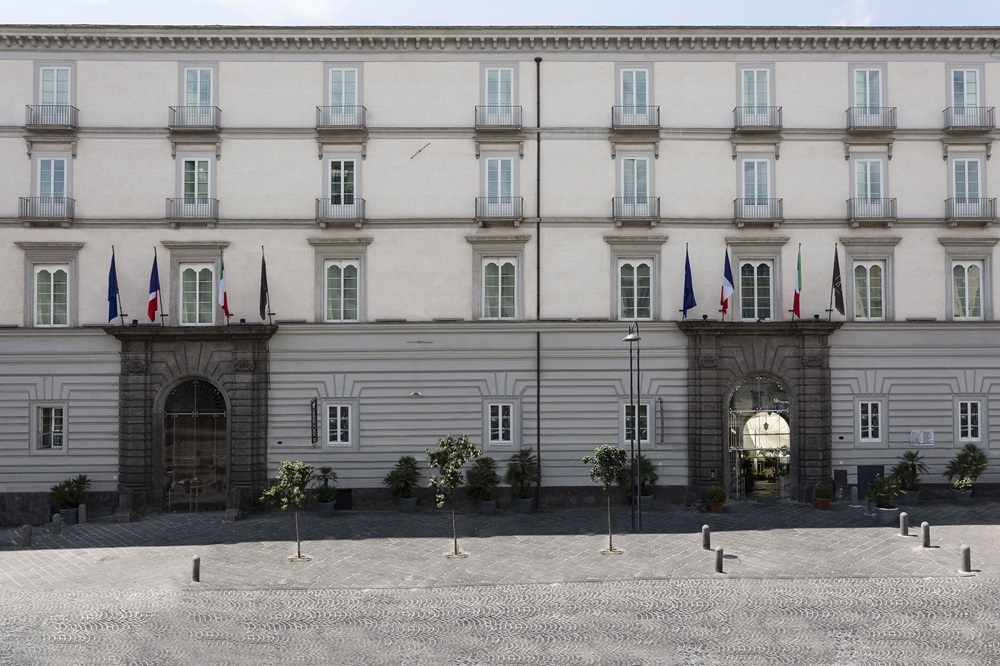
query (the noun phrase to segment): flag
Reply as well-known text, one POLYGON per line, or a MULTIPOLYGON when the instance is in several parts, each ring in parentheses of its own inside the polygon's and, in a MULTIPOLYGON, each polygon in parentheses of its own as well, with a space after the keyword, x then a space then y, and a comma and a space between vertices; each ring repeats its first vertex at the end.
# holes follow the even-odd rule
POLYGON ((841 273, 839 263, 839 253, 835 244, 835 255, 833 271, 832 287, 834 298, 834 306, 841 315, 845 315, 845 308, 841 273))
POLYGON ((260 278, 260 280, 259 314, 262 321, 266 320, 267 314, 269 307, 269 298, 265 259, 262 247, 262 256, 260 278))
POLYGON ((160 284, 158 274, 157 258, 154 251, 154 260, 152 266, 149 284, 149 292, 147 313, 149 320, 155 322, 156 316, 158 309, 158 299, 160 288, 160 284))
POLYGON ((801 245, 799 245, 798 253, 796 282, 793 305, 793 313, 796 318, 801 318, 800 297, 802 289, 802 278, 801 255, 801 245))
POLYGON ((694 292, 692 275, 688 251, 686 247, 684 294, 683 297, 683 317, 686 321, 687 314, 689 309, 693 309, 697 305, 694 292))
POLYGON ((729 255, 727 246, 725 253, 724 273, 722 282, 720 304, 724 316, 728 311, 730 297, 734 292, 734 284, 729 255))
POLYGON ((220 258, 220 275, 218 301, 219 305, 226 317, 231 317, 228 304, 228 298, 224 270, 224 261, 220 258))
POLYGON ((119 316, 118 303, 119 289, 116 270, 115 254, 113 247, 111 261, 109 270, 108 285, 108 320, 109 322, 119 316))

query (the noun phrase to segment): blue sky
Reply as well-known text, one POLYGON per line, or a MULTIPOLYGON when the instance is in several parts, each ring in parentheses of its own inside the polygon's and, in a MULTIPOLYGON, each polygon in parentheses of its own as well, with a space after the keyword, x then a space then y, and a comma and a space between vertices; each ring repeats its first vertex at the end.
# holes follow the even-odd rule
POLYGON ((0 0, 0 23, 214 24, 257 25, 740 25, 941 25, 1000 25, 1000 0, 576 0, 504 0, 496 3, 479 0, 42 0, 0 0))

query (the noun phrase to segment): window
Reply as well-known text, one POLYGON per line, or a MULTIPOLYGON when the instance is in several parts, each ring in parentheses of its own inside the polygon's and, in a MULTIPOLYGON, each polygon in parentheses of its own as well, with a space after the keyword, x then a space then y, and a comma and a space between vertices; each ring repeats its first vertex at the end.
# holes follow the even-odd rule
POLYGON ((29 450, 33 453, 49 454, 56 453, 64 453, 67 448, 67 407, 65 403, 53 402, 42 402, 38 403, 31 403, 31 444, 29 450))
POLYGON ((180 269, 180 285, 181 325, 214 325, 215 305, 215 264, 181 264, 180 269))
POLYGON ((328 68, 326 79, 326 106, 321 108, 322 115, 318 121, 320 125, 332 127, 361 127, 365 125, 364 109, 361 103, 361 73, 360 66, 338 66, 328 68))
POLYGON ((759 238, 750 239, 741 236, 725 238, 726 244, 730 246, 733 270, 737 272, 734 299, 734 312, 742 321, 781 321, 781 259, 782 249, 789 237, 759 238))
POLYGON ((773 267, 770 261, 749 261, 740 264, 740 305, 741 319, 749 321, 772 321, 772 279, 773 267))
POLYGON ((960 400, 958 403, 959 441, 980 441, 981 437, 980 432, 980 422, 981 402, 978 400, 960 400))
POLYGON ((217 203, 214 197, 214 181, 215 156, 195 153, 186 155, 178 155, 177 196, 169 210, 169 215, 182 218, 205 219, 216 219, 218 215, 217 203))
POLYGON ((47 242, 15 242, 25 252, 24 277, 25 292, 24 299, 24 325, 28 327, 65 327, 77 325, 78 253, 84 243, 51 241, 47 242))
POLYGON ((627 217, 648 217, 657 215, 652 192, 652 184, 653 180, 651 172, 652 162, 648 156, 632 156, 626 155, 619 158, 619 190, 620 194, 615 212, 616 216, 627 217))
POLYGON ((330 105, 336 108, 352 107, 358 104, 358 69, 329 69, 329 88, 330 92, 329 99, 330 105))
POLYGON ((880 401, 858 401, 858 415, 859 441, 864 442, 880 442, 882 439, 882 418, 881 420, 882 409, 880 401))
POLYGON ((353 206, 355 202, 356 172, 356 160, 330 159, 329 164, 329 197, 331 206, 353 206))
POLYGON ((953 320, 983 320, 982 307, 982 277, 983 267, 982 262, 976 261, 957 262, 952 264, 953 320))
POLYGON ((498 107, 498 112, 502 113, 505 107, 509 113, 509 108, 513 103, 513 86, 514 70, 510 68, 486 68, 485 73, 485 102, 488 107, 498 107))
POLYGON ((978 70, 972 69, 966 70, 960 69, 956 69, 951 71, 952 79, 952 104, 956 109, 956 113, 961 113, 965 107, 975 107, 979 106, 979 74, 978 70))
POLYGON ((859 69, 854 69, 854 106, 860 111, 870 110, 875 113, 882 104, 882 72, 878 69, 859 69))
POLYGON ((743 194, 745 205, 765 205, 770 194, 769 177, 769 164, 767 160, 755 159, 744 159, 742 172, 743 182, 743 194))
POLYGON ((40 78, 39 101, 41 105, 71 105, 71 91, 70 87, 71 71, 69 67, 42 67, 39 71, 40 78))
POLYGON ((844 289, 848 297, 845 302, 847 318, 857 321, 891 321, 894 317, 893 276, 894 250, 902 237, 867 236, 862 238, 846 237, 840 239, 846 250, 846 265, 850 267, 844 274, 844 289))
POLYGON ((623 405, 623 422, 624 442, 627 443, 633 441, 633 433, 637 436, 637 441, 643 444, 649 443, 650 424, 649 417, 649 404, 639 403, 634 406, 638 409, 639 416, 638 423, 638 432, 634 433, 636 421, 632 404, 627 403, 623 405))
POLYGON ((213 72, 211 68, 185 68, 184 73, 184 105, 191 107, 213 107, 213 72))
POLYGON ((352 443, 351 432, 351 405, 332 404, 327 406, 327 444, 334 446, 350 445, 352 443))
POLYGON ((483 259, 482 270, 482 293, 483 297, 482 308, 482 319, 512 319, 517 317, 517 259, 510 257, 488 257, 483 259))
POLYGON ((69 161, 68 157, 40 154, 35 158, 36 172, 34 181, 35 197, 31 202, 30 216, 42 218, 63 218, 69 216, 69 161))
POLYGON ((326 303, 324 320, 328 322, 341 321, 358 321, 359 303, 359 279, 360 269, 358 260, 327 260, 325 264, 326 303))
POLYGON ((771 70, 767 68, 752 68, 740 70, 740 79, 739 106, 737 120, 737 126, 755 127, 753 126, 766 127, 779 125, 779 117, 771 112, 771 70))
POLYGON ((67 326, 69 322, 68 312, 69 290, 69 267, 65 265, 50 265, 42 264, 34 266, 35 278, 35 326, 48 327, 67 326))
POLYGON ((489 217, 509 217, 514 216, 513 206, 514 182, 514 160, 509 157, 487 157, 484 162, 486 203, 485 215, 489 217))
POLYGON ((185 204, 204 204, 209 197, 209 159, 184 159, 183 164, 183 171, 182 194, 185 204))
POLYGON ((38 106, 31 111, 31 124, 42 125, 76 126, 76 119, 74 107, 75 95, 73 84, 75 65, 71 63, 56 65, 47 63, 43 65, 37 65, 35 99, 38 106))
POLYGON ((882 185, 883 179, 882 174, 883 164, 881 159, 857 159, 855 163, 855 197, 862 200, 879 199, 883 197, 883 190, 882 185))
POLYGON ((980 218, 988 215, 986 201, 983 197, 982 177, 983 173, 981 157, 963 157, 952 159, 952 193, 954 198, 953 207, 949 214, 955 217, 980 218))
POLYGON ((489 419, 489 435, 487 440, 490 445, 497 446, 511 446, 513 442, 512 418, 513 412, 513 405, 509 403, 493 403, 488 405, 489 419))
POLYGON ((648 104, 647 87, 648 72, 644 69, 621 69, 621 103, 627 113, 645 113, 645 108, 648 104))
POLYGON ((605 241, 610 246, 611 254, 610 274, 612 299, 609 315, 611 319, 628 320, 643 319, 652 320, 659 317, 658 291, 657 286, 659 279, 659 258, 661 247, 666 240, 666 236, 605 236, 605 241))
POLYGON ((470 235, 465 238, 472 246, 472 269, 473 319, 517 319, 522 316, 523 290, 521 269, 523 264, 524 245, 531 237, 526 235, 470 235))
POLYGON ((942 237, 937 240, 945 247, 946 263, 944 269, 950 281, 946 290, 946 308, 947 318, 951 320, 991 320, 993 316, 991 290, 991 271, 993 250, 999 239, 986 237, 978 238, 960 238, 942 237))
POLYGON ((882 261, 870 261, 866 262, 855 262, 854 267, 854 320, 880 321, 885 319, 884 308, 884 281, 885 267, 882 261))
POLYGON ((619 261, 619 271, 620 281, 619 286, 620 304, 618 318, 624 320, 648 320, 652 318, 651 289, 652 262, 648 260, 637 260, 627 259, 619 261))

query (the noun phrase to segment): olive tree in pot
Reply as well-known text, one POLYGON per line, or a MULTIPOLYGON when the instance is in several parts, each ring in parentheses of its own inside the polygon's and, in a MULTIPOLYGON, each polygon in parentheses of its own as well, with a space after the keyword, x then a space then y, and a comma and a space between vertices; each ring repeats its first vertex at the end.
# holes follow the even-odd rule
POLYGON ((336 505, 337 492, 336 487, 337 475, 331 466, 319 467, 319 471, 314 474, 312 478, 316 485, 311 490, 312 499, 317 503, 317 515, 327 517, 332 516, 336 505))
POLYGON ((283 461, 277 475, 271 482, 269 486, 262 494, 261 499, 266 505, 286 511, 291 510, 294 515, 294 519, 296 543, 296 556, 288 558, 293 561, 305 561, 312 558, 302 555, 299 521, 299 512, 306 507, 310 495, 307 488, 313 477, 314 467, 305 463, 297 461, 283 461))
POLYGON ((968 504, 975 483, 985 470, 988 462, 985 452, 973 443, 967 443, 963 448, 953 459, 949 461, 945 469, 944 474, 952 484, 952 491, 953 499, 956 505, 963 506, 968 504))
MULTIPOLYGON (((436 504, 438 508, 443 508, 448 499, 452 499, 456 488, 462 483, 462 467, 471 460, 481 455, 482 451, 470 442, 468 436, 464 434, 456 438, 450 435, 440 438, 436 449, 427 449, 428 460, 431 467, 437 470, 439 474, 429 477, 428 484, 435 492, 436 504)), ((456 513, 453 501, 451 510, 454 550, 448 557, 466 557, 459 550, 457 536, 456 513)))
POLYGON ((485 515, 492 515, 495 511, 497 503, 495 489, 500 482, 500 478, 496 470, 496 462, 490 457, 480 457, 475 460, 472 465, 465 473, 469 497, 474 500, 479 502, 480 512, 485 515))
POLYGON ((534 499, 532 489, 533 484, 537 483, 540 477, 540 469, 534 453, 529 448, 524 448, 510 457, 504 479, 512 488, 512 498, 517 507, 518 513, 527 513, 531 511, 534 499))
POLYGON ((383 482, 393 496, 399 500, 399 504, 401 512, 412 513, 416 508, 416 491, 421 477, 421 473, 416 459, 412 456, 401 456, 396 465, 384 478, 383 482))
POLYGON ((899 457, 897 463, 893 468, 891 473, 898 481, 903 494, 902 503, 906 506, 917 506, 920 487, 920 475, 929 472, 923 461, 923 456, 918 451, 909 450, 899 457))
POLYGON ((609 537, 608 549, 602 552, 610 554, 617 554, 623 552, 613 546, 610 492, 611 485, 617 480, 622 470, 626 468, 627 454, 620 446, 604 445, 595 449, 592 456, 587 456, 582 459, 584 463, 592 465, 590 476, 592 480, 601 483, 607 500, 608 533, 609 537))
POLYGON ((52 487, 50 497, 53 508, 59 512, 64 525, 73 525, 77 523, 79 506, 86 503, 86 493, 90 486, 90 482, 87 476, 80 473, 77 477, 64 480, 52 487))
POLYGON ((867 496, 875 505, 879 524, 883 526, 892 526, 898 522, 899 507, 892 507, 892 502, 896 498, 904 495, 897 478, 890 474, 886 476, 877 476, 867 487, 867 496))

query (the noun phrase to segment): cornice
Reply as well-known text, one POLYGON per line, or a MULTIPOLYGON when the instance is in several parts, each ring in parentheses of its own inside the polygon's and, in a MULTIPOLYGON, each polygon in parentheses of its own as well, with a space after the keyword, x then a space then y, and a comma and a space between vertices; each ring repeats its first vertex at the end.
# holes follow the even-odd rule
POLYGON ((612 53, 619 52, 768 52, 783 53, 862 52, 946 52, 987 54, 1000 59, 1000 27, 663 27, 649 26, 609 27, 603 26, 581 27, 536 26, 516 27, 317 27, 41 25, 0 25, 0 50, 12 51, 83 52, 168 52, 223 53, 229 52, 346 53, 364 54, 398 52, 428 53, 441 52, 489 53, 502 52, 612 53))

